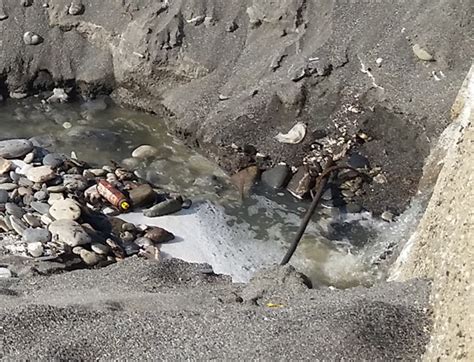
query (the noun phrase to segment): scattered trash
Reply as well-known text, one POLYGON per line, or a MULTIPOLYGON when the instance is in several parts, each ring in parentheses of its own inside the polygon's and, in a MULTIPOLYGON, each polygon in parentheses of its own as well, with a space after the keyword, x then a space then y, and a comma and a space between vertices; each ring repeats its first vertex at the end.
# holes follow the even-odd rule
POLYGON ((114 206, 118 208, 120 211, 125 212, 129 210, 131 206, 130 203, 123 193, 121 192, 108 182, 102 179, 98 181, 97 188, 98 193, 110 203, 114 206))
POLYGON ((269 308, 275 308, 273 309, 281 308, 285 307, 285 305, 277 303, 272 303, 270 302, 265 305, 269 308))
POLYGON ((291 144, 297 144, 302 142, 306 135, 307 129, 307 125, 301 122, 298 122, 289 132, 285 134, 280 133, 274 138, 276 138, 278 142, 282 143, 291 144))

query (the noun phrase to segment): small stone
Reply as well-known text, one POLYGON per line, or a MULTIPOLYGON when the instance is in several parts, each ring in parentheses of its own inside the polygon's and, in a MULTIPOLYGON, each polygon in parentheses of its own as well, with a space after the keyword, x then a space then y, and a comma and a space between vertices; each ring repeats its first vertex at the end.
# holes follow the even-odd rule
POLYGON ((18 188, 18 185, 13 183, 2 183, 4 184, 0 184, 0 190, 8 191, 12 191, 18 188))
POLYGON ((34 201, 29 205, 34 209, 34 210, 41 214, 47 214, 49 213, 50 205, 47 204, 42 202, 34 201))
POLYGON ((153 241, 150 239, 146 237, 139 237, 133 242, 139 246, 143 248, 154 245, 153 241))
POLYGON ((51 205, 55 204, 54 203, 65 199, 63 194, 59 193, 51 193, 49 196, 48 200, 48 204, 51 205))
POLYGON ((29 213, 26 213, 23 217, 24 220, 32 227, 41 227, 41 224, 40 219, 39 219, 35 216, 29 213))
POLYGON ((182 209, 190 209, 192 206, 192 200, 190 199, 185 199, 182 204, 182 209))
POLYGON ((88 201, 94 204, 100 200, 101 200, 101 196, 98 191, 97 189, 97 185, 94 185, 85 190, 84 195, 84 196, 86 199, 88 201))
POLYGON ((2 157, 0 157, 0 175, 3 175, 7 173, 11 170, 12 164, 12 162, 2 157))
POLYGON ((35 33, 30 31, 24 33, 23 38, 25 45, 37 45, 42 43, 43 41, 42 37, 35 33))
POLYGON ((63 178, 63 183, 67 190, 71 192, 72 191, 84 191, 89 187, 89 183, 87 179, 84 176, 80 175, 64 175, 63 178))
POLYGON ((418 57, 418 59, 425 61, 433 61, 434 59, 434 58, 429 52, 422 48, 419 44, 415 44, 412 49, 413 49, 414 54, 418 57))
POLYGON ((137 231, 136 226, 132 223, 123 223, 121 227, 122 231, 135 232, 137 231))
MULTIPOLYGON (((17 173, 13 171, 12 170, 9 174, 10 177, 12 181, 16 183, 17 181, 18 183, 21 178, 21 176, 17 173)), ((25 185, 21 185, 19 186, 23 186, 25 185)))
POLYGON ((354 192, 353 192, 349 190, 342 190, 341 193, 344 198, 349 198, 349 199, 354 197, 355 196, 354 192))
POLYGON ((276 166, 262 173, 262 182, 268 186, 274 189, 281 189, 285 187, 289 181, 291 177, 291 171, 287 165, 276 165, 276 166))
POLYGON ((32 152, 33 146, 31 142, 25 139, 15 139, 13 140, 8 140, 0 141, 0 156, 7 159, 20 158, 24 157, 27 153, 32 152))
POLYGON ((182 202, 178 200, 174 199, 170 199, 172 200, 167 200, 157 204, 150 208, 151 209, 144 210, 143 214, 147 217, 155 217, 167 215, 175 213, 181 210, 182 208, 182 202))
POLYGON ((158 149, 152 146, 148 145, 142 145, 135 149, 132 153, 132 157, 140 159, 145 159, 154 157, 158 155, 158 149))
POLYGON ((0 190, 0 204, 4 204, 8 202, 9 196, 8 192, 5 190, 0 190))
POLYGON ((77 1, 73 1, 69 7, 68 10, 68 14, 74 16, 80 15, 83 14, 84 10, 84 8, 83 4, 77 1))
POLYGON ((66 191, 66 187, 63 185, 58 185, 56 186, 51 186, 47 188, 47 192, 50 193, 62 193, 66 191))
POLYGON ((11 272, 8 268, 0 267, 0 279, 5 279, 13 277, 11 272))
POLYGON ((40 218, 42 223, 47 226, 51 224, 54 220, 52 218, 49 214, 45 214, 40 216, 42 217, 40 218))
POLYGON ((37 228, 27 228, 23 233, 22 235, 23 239, 26 243, 37 243, 37 242, 45 244, 51 241, 51 234, 47 229, 37 228))
POLYGON ((233 32, 237 30, 239 26, 238 25, 235 21, 233 21, 229 23, 226 27, 226 32, 233 32))
POLYGON ((351 203, 353 202, 346 204, 346 212, 349 213, 360 213, 362 210, 362 206, 356 203, 351 203))
POLYGON ((52 222, 49 226, 49 230, 53 236, 53 238, 68 245, 72 247, 79 246, 91 243, 91 238, 83 228, 77 222, 70 220, 62 219, 52 222))
POLYGON ((23 233, 28 227, 22 220, 15 216, 11 215, 10 218, 11 225, 13 229, 18 235, 22 235, 23 233))
POLYGON ((314 179, 306 168, 302 166, 298 170, 291 180, 286 189, 294 196, 302 200, 309 192, 314 183, 314 179))
POLYGON ((387 178, 381 173, 379 174, 373 178, 373 181, 379 184, 384 184, 388 182, 387 178))
POLYGON ((32 256, 34 257, 38 257, 42 256, 44 252, 44 248, 41 242, 33 242, 33 243, 29 243, 27 246, 28 253, 32 256))
POLYGON ((28 153, 24 158, 23 161, 27 164, 31 164, 33 161, 35 156, 34 152, 32 152, 28 153))
POLYGON ((393 222, 394 220, 394 214, 388 211, 386 211, 381 214, 381 218, 385 221, 389 222, 393 222))
POLYGON ((131 256, 136 254, 140 252, 140 248, 136 243, 132 242, 127 242, 129 243, 123 243, 122 246, 124 253, 125 251, 126 256, 131 256))
POLYGON ((354 153, 352 154, 351 154, 348 160, 348 165, 356 169, 370 168, 370 164, 367 158, 359 154, 355 153, 354 153))
POLYGON ((91 251, 85 250, 87 249, 82 249, 79 254, 81 258, 84 262, 86 264, 89 266, 94 266, 96 265, 103 260, 103 256, 91 251))
POLYGON ((32 189, 31 188, 23 187, 19 187, 17 190, 19 196, 24 197, 22 196, 28 195, 32 195, 33 193, 32 189))
POLYGON ((49 211, 50 215, 55 219, 58 220, 66 219, 67 220, 73 220, 75 221, 79 219, 81 215, 81 209, 75 201, 71 199, 67 199, 63 200, 59 200, 53 203, 49 211))
POLYGON ((26 212, 20 207, 13 203, 6 203, 5 206, 6 211, 9 215, 13 215, 20 219, 24 216, 26 212))
POLYGON ((15 99, 23 99, 27 97, 28 95, 27 93, 19 92, 10 92, 10 98, 15 99))
POLYGON ((53 168, 57 168, 61 166, 64 162, 66 158, 65 156, 57 153, 50 153, 45 156, 42 161, 43 165, 47 166, 51 166, 53 168))
POLYGON ((125 169, 133 171, 134 170, 138 168, 141 162, 141 160, 136 158, 130 157, 132 158, 127 158, 123 160, 122 160, 121 164, 125 169))
POLYGON ((88 169, 90 170, 86 170, 91 173, 96 177, 102 177, 106 175, 107 173, 107 171, 103 169, 88 169))
POLYGON ((134 207, 140 207, 147 206, 155 202, 156 198, 156 194, 151 186, 147 184, 143 184, 129 191, 129 197, 134 207))
POLYGON ((43 183, 51 180, 55 178, 57 176, 56 175, 53 169, 49 166, 41 166, 37 167, 33 167, 27 170, 26 173, 26 177, 31 181, 37 183, 43 183))
POLYGON ((106 255, 110 253, 111 252, 111 248, 108 245, 100 243, 95 242, 91 244, 91 250, 96 253, 100 255, 106 255))
POLYGON ((75 246, 77 247, 73 247, 71 251, 72 251, 72 253, 76 255, 80 255, 80 253, 83 249, 84 251, 84 248, 80 246, 75 246))
POLYGON ((120 233, 120 238, 123 242, 128 243, 129 243, 135 240, 135 238, 134 234, 128 231, 123 231, 125 232, 120 233))
POLYGON ((159 227, 153 227, 147 231, 144 236, 144 237, 149 239, 155 243, 165 243, 170 241, 174 239, 174 235, 166 230, 159 227))

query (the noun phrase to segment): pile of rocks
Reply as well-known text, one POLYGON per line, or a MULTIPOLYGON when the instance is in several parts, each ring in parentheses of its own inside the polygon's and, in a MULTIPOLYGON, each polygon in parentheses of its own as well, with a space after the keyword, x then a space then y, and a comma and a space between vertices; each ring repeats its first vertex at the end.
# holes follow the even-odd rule
MULTIPOLYGON (((100 195, 97 186, 99 180, 105 180, 127 197, 132 209, 142 209, 145 216, 154 217, 173 213, 190 206, 190 201, 184 199, 179 195, 167 193, 138 178, 133 171, 116 165, 93 168, 77 159, 56 153, 50 153, 45 149, 34 145, 31 141, 23 139, 0 140, 0 231, 3 237, 0 246, 12 253, 26 255, 43 260, 60 260, 72 265, 85 266, 105 265, 135 254, 143 255, 152 258, 158 258, 159 253, 156 245, 175 239, 173 234, 161 228, 127 223, 116 216, 121 212, 100 195)), ((152 147, 144 146, 134 152, 136 156, 142 156, 147 152, 154 152, 152 147)))

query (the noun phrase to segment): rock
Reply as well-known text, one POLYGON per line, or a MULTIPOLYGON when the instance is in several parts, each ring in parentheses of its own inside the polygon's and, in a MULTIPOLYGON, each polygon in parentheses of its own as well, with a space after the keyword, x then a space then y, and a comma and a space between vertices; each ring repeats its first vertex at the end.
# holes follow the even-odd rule
POLYGON ((27 246, 27 250, 30 255, 34 257, 38 257, 42 256, 44 252, 44 248, 41 242, 33 242, 33 243, 29 243, 27 246))
POLYGON ((13 229, 18 235, 22 235, 23 233, 28 227, 22 220, 15 216, 11 215, 9 219, 10 219, 11 225, 13 229))
POLYGON ((20 207, 13 203, 6 203, 5 206, 6 212, 10 215, 16 216, 16 217, 21 219, 26 212, 20 207))
POLYGON ((385 221, 389 222, 393 222, 394 220, 394 214, 392 212, 386 211, 381 214, 381 218, 385 221))
POLYGON ((64 157, 66 156, 56 153, 50 153, 45 156, 42 161, 43 165, 47 166, 51 166, 53 168, 57 168, 61 166, 64 162, 66 158, 64 157))
POLYGON ((10 92, 10 98, 15 99, 23 99, 27 97, 28 95, 27 93, 17 92, 10 92))
POLYGON ((148 145, 142 145, 135 149, 132 153, 132 157, 140 159, 145 159, 154 157, 158 155, 158 149, 152 146, 148 145))
POLYGON ((133 242, 139 246, 143 248, 154 245, 153 241, 150 239, 146 237, 139 237, 133 242))
POLYGON ((0 190, 0 204, 4 204, 8 202, 9 196, 8 192, 5 190, 0 190))
POLYGON ((0 267, 0 279, 5 279, 13 277, 11 272, 8 268, 0 267))
POLYGON ((89 187, 89 183, 87 179, 84 176, 80 175, 64 175, 63 178, 63 184, 67 189, 69 191, 84 191, 89 187))
POLYGON ((95 203, 100 200, 101 200, 101 196, 98 191, 97 189, 97 185, 93 185, 85 190, 84 195, 87 201, 88 201, 94 204, 95 203))
POLYGON ((22 235, 23 239, 26 243, 41 243, 45 244, 51 241, 51 234, 47 229, 37 228, 27 228, 23 233, 22 235))
POLYGON ((57 186, 51 186, 47 188, 47 192, 50 193, 62 193, 68 190, 66 188, 64 185, 59 185, 57 186))
POLYGON ((8 159, 18 158, 22 158, 28 153, 32 151, 33 147, 32 143, 25 139, 15 139, 9 140, 0 141, 0 157, 8 159))
POLYGON ((23 218, 31 227, 41 227, 41 221, 35 216, 29 213, 28 213, 24 215, 23 218))
POLYGON ((66 199, 64 200, 59 200, 53 203, 49 211, 50 214, 54 219, 59 220, 65 219, 68 220, 73 220, 75 221, 79 219, 81 215, 81 209, 78 204, 74 200, 70 199, 66 199))
POLYGON ((29 205, 34 209, 34 210, 43 215, 49 213, 50 205, 47 204, 42 202, 34 201, 29 205))
POLYGON ((247 195, 257 179, 259 174, 259 170, 257 166, 250 166, 238 172, 231 177, 232 182, 238 189, 242 199, 247 195))
POLYGON ((171 200, 167 200, 157 204, 150 208, 151 209, 144 210, 143 214, 147 217, 155 217, 167 215, 175 213, 181 210, 182 208, 182 202, 178 200, 172 199, 171 200))
POLYGON ((73 1, 69 7, 68 10, 68 14, 74 16, 80 15, 83 14, 84 10, 84 5, 81 3, 77 1, 73 1))
POLYGON ((153 227, 147 231, 144 236, 144 237, 149 239, 155 243, 165 243, 170 241, 174 239, 174 235, 166 230, 159 227, 153 227))
POLYGON ((18 188, 18 185, 13 183, 2 183, 4 184, 0 184, 0 190, 8 191, 12 191, 18 188))
POLYGON ((87 171, 92 174, 96 177, 102 177, 106 175, 107 173, 107 171, 103 169, 88 169, 87 171))
POLYGON ((124 231, 131 232, 133 233, 137 231, 137 230, 136 226, 132 223, 124 223, 123 225, 122 223, 121 230, 124 231))
POLYGON ((29 195, 33 195, 33 190, 31 188, 23 187, 19 187, 17 190, 19 196, 24 197, 22 196, 29 195))
MULTIPOLYGON (((53 95, 48 98, 47 101, 49 103, 63 103, 67 102, 68 98, 68 96, 64 90, 65 89, 59 88, 54 88, 53 91, 53 95)), ((70 122, 66 122, 64 123, 68 123, 70 122)))
POLYGON ((0 157, 0 175, 3 175, 7 173, 11 170, 12 164, 12 162, 2 157, 0 157))
POLYGON ((35 157, 35 156, 34 152, 31 152, 29 153, 24 157, 23 161, 27 164, 31 164, 33 161, 35 157))
POLYGON ((354 197, 355 196, 354 192, 353 192, 350 190, 342 190, 341 193, 343 197, 349 199, 354 197))
POLYGON ((34 32, 28 31, 24 33, 23 38, 25 45, 37 45, 42 43, 43 42, 43 38, 34 32))
POLYGON ((45 191, 40 190, 42 191, 37 191, 33 196, 35 200, 39 201, 43 201, 47 199, 48 197, 48 193, 45 191))
POLYGON ((55 202, 60 201, 65 199, 63 194, 61 193, 51 193, 49 196, 48 200, 48 204, 51 205, 53 205, 55 202))
POLYGON ((355 153, 354 153, 352 154, 351 154, 348 160, 348 165, 356 169, 370 168, 370 164, 367 158, 359 154, 355 153))
POLYGON ((32 187, 34 184, 35 183, 29 180, 25 177, 21 177, 18 181, 18 185, 24 187, 32 187))
POLYGON ((91 250, 97 254, 102 255, 106 255, 110 253, 111 252, 111 248, 108 245, 100 243, 95 242, 91 244, 91 250))
POLYGON ((434 58, 429 52, 422 48, 419 44, 415 44, 412 49, 414 53, 418 58, 419 59, 425 61, 433 61, 434 59, 434 58))
POLYGON ((17 182, 20 180, 21 176, 17 173, 13 171, 12 170, 9 174, 10 177, 12 181, 16 183, 17 182))
POLYGON ((321 197, 321 199, 325 201, 329 201, 333 199, 334 198, 333 191, 331 187, 328 187, 323 193, 321 197))
POLYGON ((313 186, 314 182, 314 178, 310 174, 308 170, 303 166, 298 169, 298 170, 291 180, 286 189, 294 196, 302 200, 309 192, 313 186))
POLYGON ((127 158, 123 160, 122 160, 121 164, 125 169, 130 170, 134 170, 138 168, 141 162, 141 160, 136 158, 130 157, 132 158, 127 158))
POLYGON ((289 181, 291 177, 291 171, 287 165, 277 165, 269 170, 263 172, 262 177, 262 182, 268 186, 274 189, 280 189, 285 187, 289 181))
POLYGON ((155 202, 156 198, 156 194, 151 186, 147 184, 143 184, 129 191, 129 197, 134 207, 140 207, 147 206, 155 202))
POLYGON ((61 219, 52 222, 49 226, 49 230, 52 234, 53 238, 72 247, 84 245, 91 243, 91 238, 83 228, 76 222, 71 220, 61 219))
POLYGON ((103 260, 104 260, 103 256, 100 255, 94 252, 86 250, 87 249, 82 249, 78 252, 81 258, 84 262, 86 264, 89 266, 94 266, 96 265, 103 260))
POLYGON ((51 180, 55 178, 56 176, 55 172, 54 171, 51 166, 40 166, 38 167, 33 167, 29 169, 26 171, 26 175, 27 179, 33 182, 38 183, 43 183, 51 180))
POLYGON ((120 238, 123 242, 128 243, 129 243, 135 240, 135 238, 134 234, 128 231, 125 231, 120 233, 120 238))
POLYGON ((190 209, 192 206, 192 200, 190 199, 185 199, 182 204, 182 209, 190 209))

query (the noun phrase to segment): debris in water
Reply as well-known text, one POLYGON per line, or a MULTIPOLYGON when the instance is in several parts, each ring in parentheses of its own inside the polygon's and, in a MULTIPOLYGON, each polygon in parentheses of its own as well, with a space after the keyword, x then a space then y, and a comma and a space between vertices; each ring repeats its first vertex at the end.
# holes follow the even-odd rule
POLYGON ((302 123, 303 122, 298 122, 289 132, 285 134, 280 133, 274 138, 276 138, 278 142, 282 143, 291 144, 297 144, 302 142, 306 135, 307 128, 306 124, 302 123))

